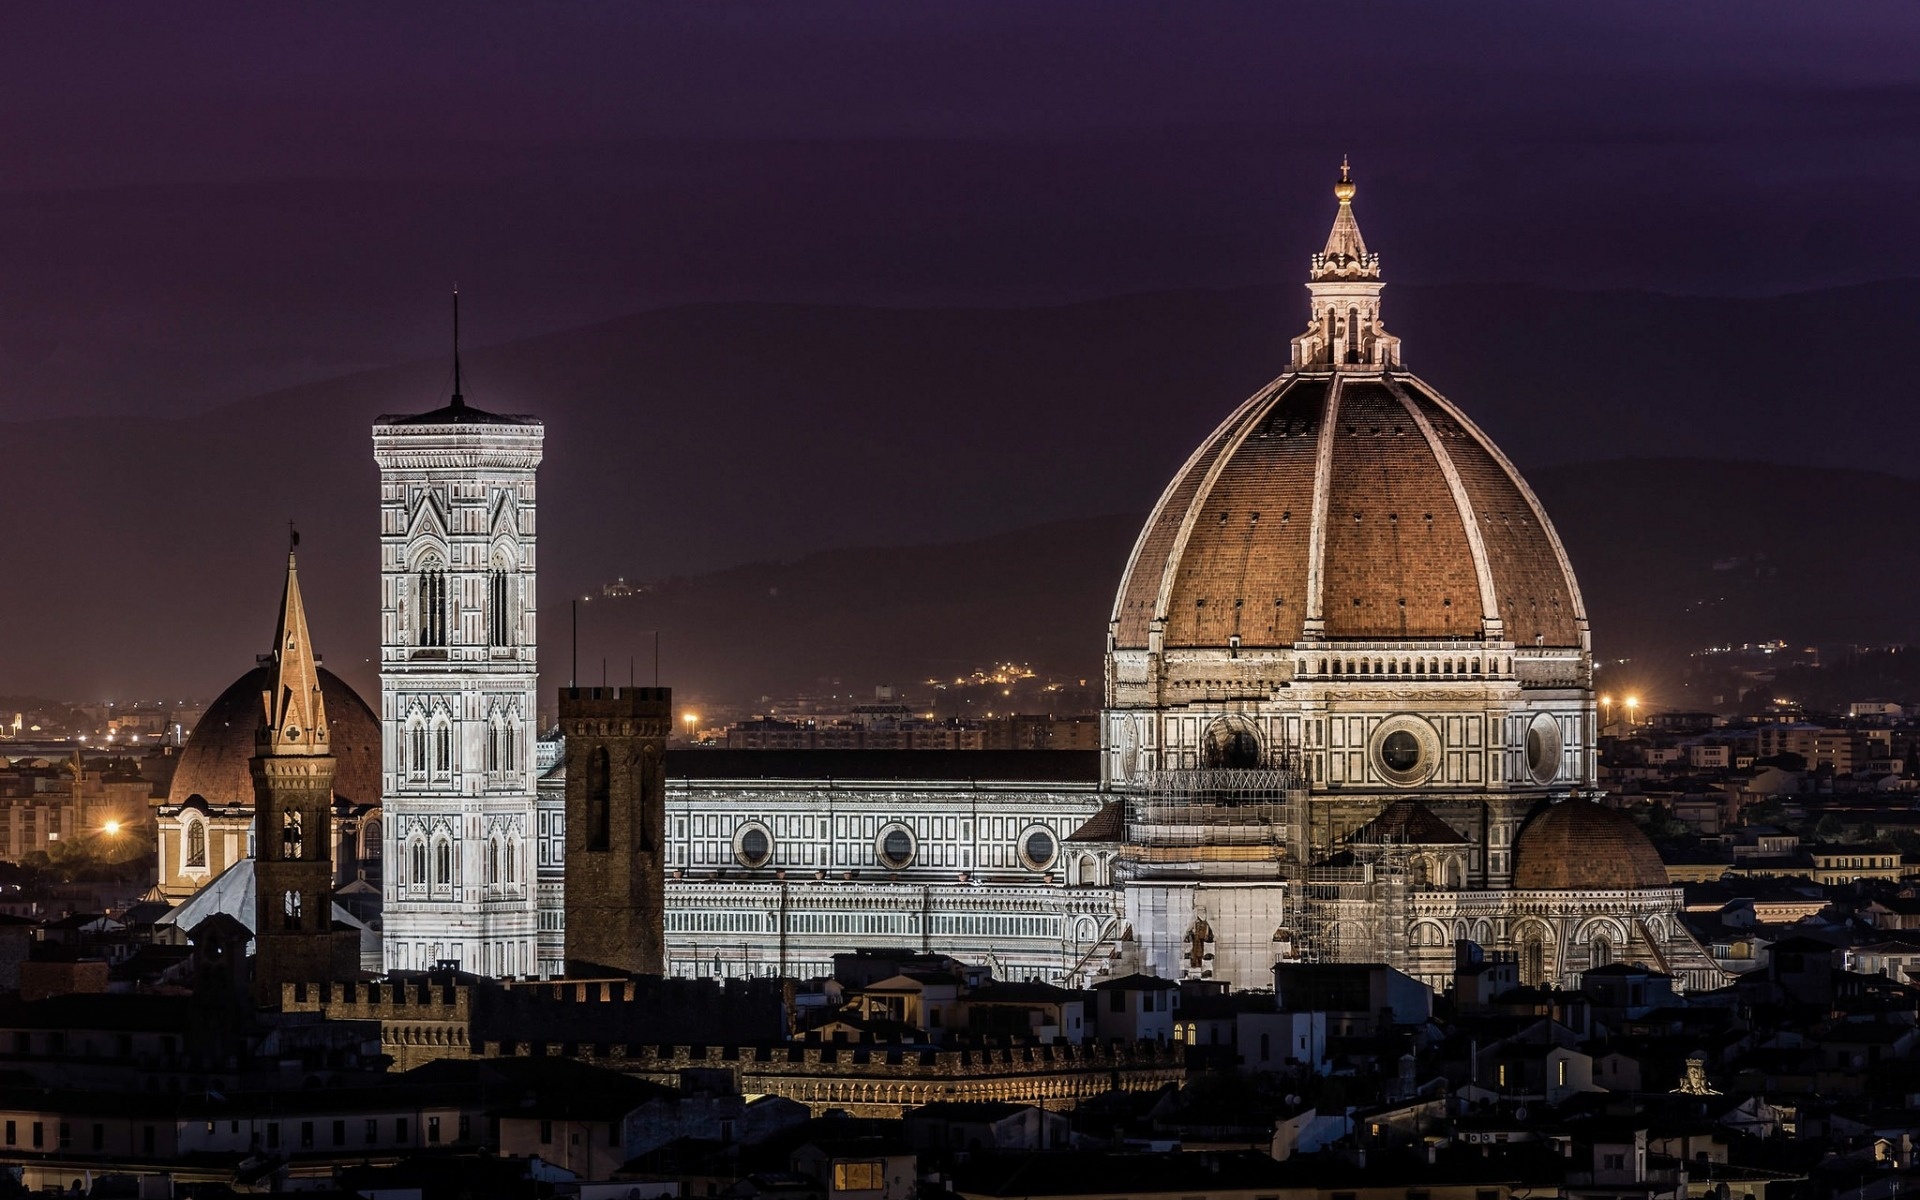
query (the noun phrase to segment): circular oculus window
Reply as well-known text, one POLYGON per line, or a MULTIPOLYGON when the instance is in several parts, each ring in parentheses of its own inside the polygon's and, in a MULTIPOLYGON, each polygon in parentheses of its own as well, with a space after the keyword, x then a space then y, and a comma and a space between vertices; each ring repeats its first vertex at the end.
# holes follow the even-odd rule
POLYGON ((881 864, 893 870, 902 870, 912 865, 918 848, 911 832, 905 825, 896 823, 883 828, 876 839, 876 852, 881 864))
POLYGON ((742 826, 735 834, 733 847, 736 860, 743 866, 751 869, 765 866, 772 859, 773 843, 770 832, 765 825, 756 822, 742 826))
POLYGON ((1413 786, 1424 782, 1431 776, 1439 761, 1440 740, 1432 725, 1423 719, 1409 714, 1401 714, 1389 718, 1376 727, 1370 742, 1371 757, 1375 770, 1390 783, 1401 786, 1413 786))
POLYGON ((1031 827, 1022 835, 1019 850, 1022 861, 1030 870, 1043 871, 1051 866, 1058 854, 1058 844, 1051 832, 1043 827, 1031 827))
POLYGON ((1534 716, 1525 733, 1525 750, 1528 769, 1535 782, 1544 784, 1550 782, 1559 774, 1563 752, 1563 741, 1559 723, 1551 714, 1543 713, 1534 716))

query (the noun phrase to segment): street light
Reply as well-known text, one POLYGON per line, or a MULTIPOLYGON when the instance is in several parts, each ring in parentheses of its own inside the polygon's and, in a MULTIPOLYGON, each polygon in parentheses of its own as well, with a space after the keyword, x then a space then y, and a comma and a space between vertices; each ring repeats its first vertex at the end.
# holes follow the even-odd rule
POLYGON ((121 830, 121 825, 119 821, 110 819, 104 823, 102 829, 104 833, 110 837, 114 837, 118 836, 121 830))
POLYGON ((696 713, 690 711, 683 713, 683 719, 686 725, 688 741, 691 742, 694 740, 698 718, 696 713))
POLYGON ((1637 724, 1637 711, 1640 702, 1637 696, 1630 695, 1624 700, 1628 715, 1629 725, 1637 724))

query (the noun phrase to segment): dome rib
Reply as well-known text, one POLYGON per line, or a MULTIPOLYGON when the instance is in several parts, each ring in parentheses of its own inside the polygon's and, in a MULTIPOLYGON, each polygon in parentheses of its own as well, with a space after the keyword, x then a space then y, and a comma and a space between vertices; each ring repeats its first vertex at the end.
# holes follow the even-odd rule
POLYGON ((1238 426, 1213 457, 1204 476, 1195 488, 1169 552, 1169 569, 1162 572, 1155 605, 1155 618, 1164 623, 1171 619, 1171 600, 1177 582, 1182 573, 1178 565, 1184 563, 1194 528, 1212 498, 1214 489, 1225 468, 1236 458, 1252 432, 1261 425, 1261 419, 1278 405, 1298 381, 1298 376, 1283 376, 1240 407, 1229 421, 1238 426))
POLYGON ((1485 542, 1478 525, 1475 509, 1456 464, 1441 442, 1432 424, 1395 379, 1383 377, 1382 382, 1397 399, 1422 433, 1452 493, 1472 555, 1479 584, 1483 628, 1491 640, 1499 640, 1503 627, 1499 613, 1497 593, 1485 542))
POLYGON ((1318 640, 1324 636, 1327 538, 1327 518, 1331 501, 1332 466, 1344 385, 1344 379, 1336 373, 1329 382, 1317 443, 1309 544, 1306 568, 1307 606, 1302 634, 1302 640, 1318 640))

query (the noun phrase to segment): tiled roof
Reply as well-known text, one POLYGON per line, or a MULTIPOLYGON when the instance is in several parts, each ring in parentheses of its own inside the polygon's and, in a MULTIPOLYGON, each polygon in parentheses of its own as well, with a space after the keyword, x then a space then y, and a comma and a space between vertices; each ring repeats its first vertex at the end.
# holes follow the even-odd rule
POLYGON ((1624 814, 1589 800, 1569 799, 1546 805, 1523 826, 1515 841, 1512 886, 1516 890, 1626 890, 1670 887, 1665 866, 1649 838, 1624 814))
POLYGON ((1119 842, 1125 839, 1125 820, 1124 801, 1114 800, 1103 804, 1099 811, 1065 839, 1070 842, 1119 842))
POLYGON ((1371 820, 1349 835, 1348 841, 1363 844, 1449 845, 1467 845, 1470 841, 1417 800, 1403 799, 1390 804, 1371 820))
POLYGON ((1266 387, 1217 429, 1174 478, 1149 521, 1117 595, 1113 629, 1116 649, 1143 649, 1156 622, 1164 623, 1164 648, 1226 648, 1236 636, 1243 647, 1290 647, 1302 637, 1310 578, 1319 567, 1325 638, 1448 640, 1481 636, 1486 585, 1507 639, 1522 645, 1579 647, 1584 611, 1547 517, 1504 457, 1453 405, 1410 375, 1352 380, 1289 374, 1266 387), (1323 527, 1315 530, 1315 486, 1323 464, 1327 475, 1323 527))

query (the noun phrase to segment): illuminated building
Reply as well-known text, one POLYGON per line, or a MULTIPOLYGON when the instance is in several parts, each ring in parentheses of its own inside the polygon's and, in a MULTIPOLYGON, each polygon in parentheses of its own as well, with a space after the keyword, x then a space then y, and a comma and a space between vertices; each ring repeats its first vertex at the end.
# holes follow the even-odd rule
POLYGON ((542 456, 543 426, 532 417, 493 414, 468 406, 460 393, 457 355, 454 392, 449 404, 422 414, 381 416, 372 432, 380 479, 381 631, 381 711, 385 797, 384 952, 388 969, 422 969, 448 960, 478 975, 528 974, 536 971, 534 882, 536 666, 535 472, 542 456))
POLYGON ((1461 410, 1401 366, 1401 343, 1382 324, 1380 259, 1361 238, 1344 169, 1333 230, 1309 274, 1309 328, 1293 340, 1291 369, 1238 407, 1194 453, 1166 490, 1126 564, 1110 625, 1099 781, 983 780, 957 756, 922 755, 873 780, 834 778, 821 755, 749 778, 736 774, 668 780, 667 942, 670 969, 683 973, 809 973, 829 945, 908 945, 1078 983, 1135 969, 1264 988, 1275 959, 1384 963, 1435 984, 1451 976, 1456 939, 1515 955, 1528 982, 1566 983, 1587 967, 1618 961, 1650 964, 1695 987, 1718 984, 1721 973, 1679 923, 1681 899, 1644 834, 1594 798, 1596 724, 1589 631, 1577 581, 1544 510, 1513 466, 1461 410))
POLYGON ((1109 631, 1104 779, 1123 801, 1126 828, 1115 870, 1125 916, 1115 958, 1165 974, 1195 974, 1258 987, 1275 956, 1384 963, 1436 983, 1449 975, 1456 939, 1518 955, 1527 982, 1565 982, 1590 965, 1644 961, 1704 985, 1718 975, 1676 919, 1681 901, 1644 834, 1593 799, 1596 719, 1587 617, 1569 560, 1544 510, 1513 466, 1462 411, 1401 365, 1401 345, 1382 325, 1380 257, 1365 246, 1352 207, 1355 189, 1343 166, 1333 228, 1309 275, 1309 328, 1292 341, 1292 368, 1235 409, 1176 474, 1140 535, 1117 595, 1109 631))

